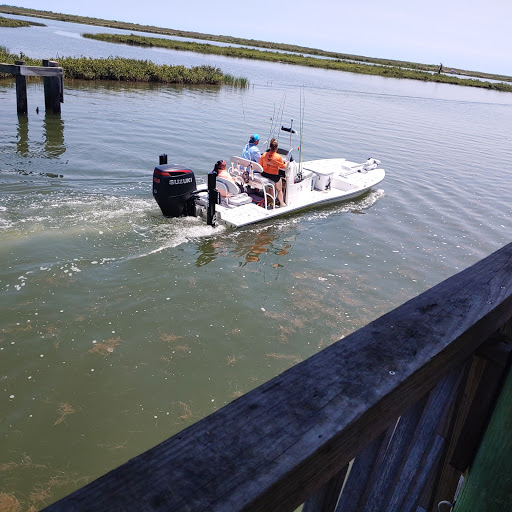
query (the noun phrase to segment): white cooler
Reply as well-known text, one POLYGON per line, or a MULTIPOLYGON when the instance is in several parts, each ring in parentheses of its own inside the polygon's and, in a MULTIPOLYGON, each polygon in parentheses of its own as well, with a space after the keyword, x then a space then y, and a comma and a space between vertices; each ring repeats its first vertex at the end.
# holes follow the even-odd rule
POLYGON ((321 170, 316 169, 313 171, 316 175, 316 179, 314 181, 314 189, 322 191, 327 190, 331 188, 333 177, 333 171, 321 170))

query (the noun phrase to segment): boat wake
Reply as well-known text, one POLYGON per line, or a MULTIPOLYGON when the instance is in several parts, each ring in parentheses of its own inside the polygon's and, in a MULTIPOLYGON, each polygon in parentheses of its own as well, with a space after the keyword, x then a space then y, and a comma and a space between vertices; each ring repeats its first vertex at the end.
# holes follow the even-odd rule
POLYGON ((156 226, 153 226, 145 236, 151 236, 152 240, 151 244, 153 247, 149 250, 124 258, 127 260, 138 259, 153 255, 174 248, 192 241, 196 241, 202 238, 216 236, 225 231, 226 227, 220 226, 215 228, 211 226, 205 225, 203 221, 194 217, 183 217, 181 218, 166 219, 156 226))
POLYGON ((306 211, 301 215, 287 220, 287 222, 296 224, 297 223, 305 221, 316 221, 328 218, 334 215, 337 215, 349 213, 364 213, 364 211, 372 207, 380 199, 385 195, 384 189, 376 189, 368 192, 365 196, 352 200, 341 203, 327 205, 323 208, 317 208, 313 211, 306 211))

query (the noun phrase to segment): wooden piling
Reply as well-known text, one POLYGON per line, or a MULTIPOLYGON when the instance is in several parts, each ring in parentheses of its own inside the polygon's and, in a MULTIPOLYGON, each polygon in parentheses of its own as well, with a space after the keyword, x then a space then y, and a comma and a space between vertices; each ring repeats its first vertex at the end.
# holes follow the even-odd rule
MULTIPOLYGON (((62 98, 62 83, 60 77, 51 77, 45 76, 43 79, 44 86, 45 104, 46 112, 61 113, 61 109, 60 105, 62 98)), ((42 62, 43 67, 59 67, 57 62, 44 59, 42 62)))
MULTIPOLYGON (((26 85, 26 77, 20 73, 18 67, 18 71, 15 76, 16 82, 17 111, 18 114, 27 114, 28 110, 27 94, 26 85)), ((26 63, 23 61, 15 61, 16 66, 24 65, 26 63)))

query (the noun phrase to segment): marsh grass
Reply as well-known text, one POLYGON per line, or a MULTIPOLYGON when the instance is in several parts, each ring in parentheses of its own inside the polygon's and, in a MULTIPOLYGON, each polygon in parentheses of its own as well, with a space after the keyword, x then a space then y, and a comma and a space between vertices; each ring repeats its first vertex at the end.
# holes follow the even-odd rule
POLYGON ((83 34, 84 37, 106 42, 146 47, 161 47, 181 51, 190 51, 205 54, 213 54, 236 58, 240 58, 275 62, 327 69, 393 78, 418 80, 432 82, 478 87, 503 91, 512 92, 512 84, 494 83, 479 80, 459 78, 454 76, 443 74, 404 68, 390 65, 380 65, 362 64, 339 59, 327 59, 293 53, 286 53, 268 50, 264 51, 250 48, 227 46, 218 46, 206 43, 188 42, 143 36, 101 33, 103 34, 83 34))
POLYGON ((42 23, 22 21, 22 20, 11 19, 3 17, 0 17, 0 27, 13 28, 23 27, 38 26, 46 26, 46 25, 42 23))
MULTIPOLYGON (((195 85, 229 85, 239 87, 247 87, 248 81, 244 78, 236 78, 228 74, 224 74, 220 68, 205 65, 189 68, 182 66, 158 65, 148 60, 140 60, 109 56, 111 57, 98 59, 86 57, 75 58, 71 57, 61 57, 49 60, 56 60, 63 69, 65 79, 102 80, 132 82, 144 82, 195 85)), ((41 61, 29 57, 23 54, 11 54, 5 47, 0 47, 0 62, 11 64, 18 60, 24 60, 26 65, 41 66, 41 61)), ((11 76, 10 74, 0 73, 0 77, 6 78, 11 76)))

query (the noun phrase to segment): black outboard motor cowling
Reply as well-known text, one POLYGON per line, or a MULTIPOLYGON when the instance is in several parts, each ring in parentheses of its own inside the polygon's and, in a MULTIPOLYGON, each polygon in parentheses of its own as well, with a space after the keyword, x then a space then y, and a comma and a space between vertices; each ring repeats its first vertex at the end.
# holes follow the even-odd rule
POLYGON ((194 192, 196 192, 196 181, 193 171, 174 164, 163 164, 155 167, 153 177, 153 195, 162 211, 163 215, 167 217, 195 216, 194 192))

